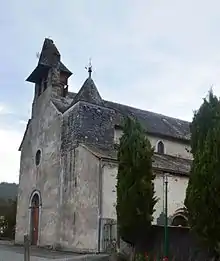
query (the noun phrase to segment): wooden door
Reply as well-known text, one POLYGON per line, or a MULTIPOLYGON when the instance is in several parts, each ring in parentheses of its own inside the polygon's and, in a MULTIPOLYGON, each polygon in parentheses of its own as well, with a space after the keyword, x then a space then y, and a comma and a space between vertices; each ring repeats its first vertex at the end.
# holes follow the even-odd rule
POLYGON ((35 206, 34 208, 33 206, 32 213, 32 245, 37 245, 38 237, 39 221, 39 207, 35 206))
POLYGON ((39 198, 37 194, 35 194, 32 200, 31 213, 31 244, 33 245, 37 245, 38 240, 39 226, 39 198))

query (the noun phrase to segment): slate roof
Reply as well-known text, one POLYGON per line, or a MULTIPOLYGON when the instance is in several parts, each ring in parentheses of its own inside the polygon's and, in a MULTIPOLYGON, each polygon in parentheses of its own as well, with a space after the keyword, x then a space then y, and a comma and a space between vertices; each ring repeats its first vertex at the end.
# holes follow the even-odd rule
POLYGON ((37 83, 40 79, 42 75, 46 75, 49 69, 50 68, 55 67, 59 67, 60 71, 64 72, 70 76, 72 75, 72 73, 61 61, 61 56, 53 41, 51 39, 45 38, 42 49, 37 66, 34 70, 26 80, 30 82, 37 83))
POLYGON ((72 72, 61 62, 60 61, 59 67, 60 71, 67 73, 70 77, 72 74, 72 72))
MULTIPOLYGON (((189 175, 190 170, 192 162, 191 160, 177 157, 165 154, 160 154, 156 153, 153 155, 153 159, 152 166, 154 170, 157 170, 170 173, 182 175, 189 175)), ((112 151, 105 151, 93 146, 89 145, 80 144, 81 146, 86 148, 87 149, 92 153, 99 158, 108 159, 117 162, 117 152, 116 150, 112 151)))
POLYGON ((122 115, 131 116, 135 117, 147 131, 150 134, 158 134, 162 136, 165 136, 188 141, 190 139, 190 135, 189 122, 182 120, 170 117, 160 114, 149 111, 147 111, 139 109, 125 105, 108 101, 105 101, 105 106, 113 109, 121 113, 122 115))
POLYGON ((153 157, 153 164, 152 164, 154 169, 160 170, 164 172, 179 174, 185 175, 189 175, 190 170, 191 168, 192 160, 186 159, 165 154, 161 154, 155 153, 153 157))
POLYGON ((38 65, 43 65, 48 67, 52 67, 57 65, 58 64, 59 69, 63 72, 65 72, 70 75, 72 75, 72 73, 61 61, 61 56, 58 50, 53 41, 53 40, 46 38, 45 38, 39 60, 38 65))
POLYGON ((38 65, 44 65, 50 67, 56 66, 57 62, 61 61, 60 60, 60 54, 58 50, 55 45, 51 39, 45 38, 42 49, 38 63, 38 65))
POLYGON ((88 101, 95 104, 113 109, 118 115, 119 120, 119 124, 123 116, 131 116, 136 118, 146 130, 150 134, 177 139, 181 140, 188 143, 190 138, 190 131, 189 127, 190 123, 189 122, 167 116, 149 111, 142 110, 129 106, 116 103, 110 101, 102 100, 101 104, 101 96, 96 93, 94 99, 90 98, 93 94, 92 89, 86 87, 90 85, 85 82, 86 88, 80 88, 82 89, 78 94, 74 93, 68 93, 68 101, 64 98, 53 100, 55 104, 59 111, 63 113, 79 100, 88 101), (70 100, 72 97, 73 101, 71 103, 70 100), (85 89, 89 91, 84 92, 85 89))
POLYGON ((78 102, 79 101, 85 101, 94 104, 99 105, 103 105, 103 101, 93 80, 89 77, 89 79, 88 77, 79 91, 75 96, 73 99, 73 102, 70 104, 72 105, 78 102))

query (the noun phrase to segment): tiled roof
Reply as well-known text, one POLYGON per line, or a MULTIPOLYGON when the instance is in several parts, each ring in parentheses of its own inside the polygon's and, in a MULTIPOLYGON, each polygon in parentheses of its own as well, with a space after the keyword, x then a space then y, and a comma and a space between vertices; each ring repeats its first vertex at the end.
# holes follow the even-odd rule
MULTIPOLYGON (((153 159, 152 165, 153 169, 158 170, 159 170, 173 174, 185 175, 189 175, 190 170, 192 162, 191 160, 177 157, 169 155, 154 153, 152 161, 153 159)), ((86 148, 92 153, 99 158, 103 158, 110 159, 117 161, 117 152, 116 150, 112 151, 105 151, 93 146, 81 144, 81 146, 82 146, 86 148)))
POLYGON ((163 154, 159 154, 155 153, 153 157, 153 168, 160 170, 174 173, 179 174, 187 175, 189 174, 192 162, 192 161, 188 159, 184 159, 179 157, 175 157, 170 155, 163 154))

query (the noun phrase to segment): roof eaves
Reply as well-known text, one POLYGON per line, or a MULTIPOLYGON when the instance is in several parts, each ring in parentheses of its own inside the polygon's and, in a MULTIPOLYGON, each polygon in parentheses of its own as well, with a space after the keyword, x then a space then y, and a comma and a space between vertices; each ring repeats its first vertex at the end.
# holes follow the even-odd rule
POLYGON ((18 151, 21 151, 25 137, 26 137, 27 131, 29 127, 31 120, 29 119, 27 124, 26 127, 22 140, 20 145, 18 151))

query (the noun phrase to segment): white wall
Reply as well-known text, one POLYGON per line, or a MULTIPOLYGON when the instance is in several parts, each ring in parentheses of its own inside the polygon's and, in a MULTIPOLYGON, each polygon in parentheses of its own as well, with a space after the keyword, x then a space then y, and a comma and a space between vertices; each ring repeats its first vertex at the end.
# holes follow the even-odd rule
MULTIPOLYGON (((102 208, 103 211, 102 216, 104 218, 111 218, 116 219, 116 211, 115 207, 116 199, 116 189, 117 165, 105 164, 103 171, 103 182, 102 193, 103 197, 102 208)), ((168 216, 172 216, 178 209, 183 207, 184 203, 186 187, 187 187, 188 179, 187 177, 173 176, 168 176, 168 216)), ((159 199, 155 207, 156 211, 154 213, 154 219, 153 223, 156 223, 157 219, 160 215, 163 210, 163 175, 157 175, 155 181, 155 187, 156 195, 159 199)))
POLYGON ((157 143, 160 141, 162 141, 164 145, 164 153, 170 155, 187 159, 192 159, 192 156, 190 152, 190 146, 185 144, 180 143, 175 141, 171 141, 166 139, 162 139, 158 137, 148 135, 148 138, 151 143, 151 144, 155 149, 156 153, 157 151, 157 143))
MULTIPOLYGON (((190 146, 178 142, 165 139, 162 139, 158 137, 150 135, 148 135, 148 138, 151 143, 152 146, 155 147, 155 151, 157 151, 157 144, 160 140, 164 143, 165 153, 166 154, 174 156, 181 157, 187 159, 192 159, 192 156, 190 152, 190 146)), ((115 129, 114 136, 114 140, 116 144, 119 144, 119 140, 122 134, 122 130, 118 129, 115 129)))
POLYGON ((116 164, 106 163, 105 164, 103 167, 102 178, 102 217, 105 218, 109 218, 116 219, 116 211, 115 207, 116 201, 116 187, 117 169, 118 169, 116 164))
MULTIPOLYGON (((188 178, 184 176, 180 177, 181 176, 175 176, 172 175, 168 176, 168 216, 173 216, 178 209, 184 207, 184 203, 186 190, 188 182, 188 178)), ((157 175, 155 179, 155 185, 156 197, 158 198, 158 202, 155 206, 154 219, 154 223, 156 223, 157 219, 163 211, 164 193, 163 176, 161 175, 157 175)))

